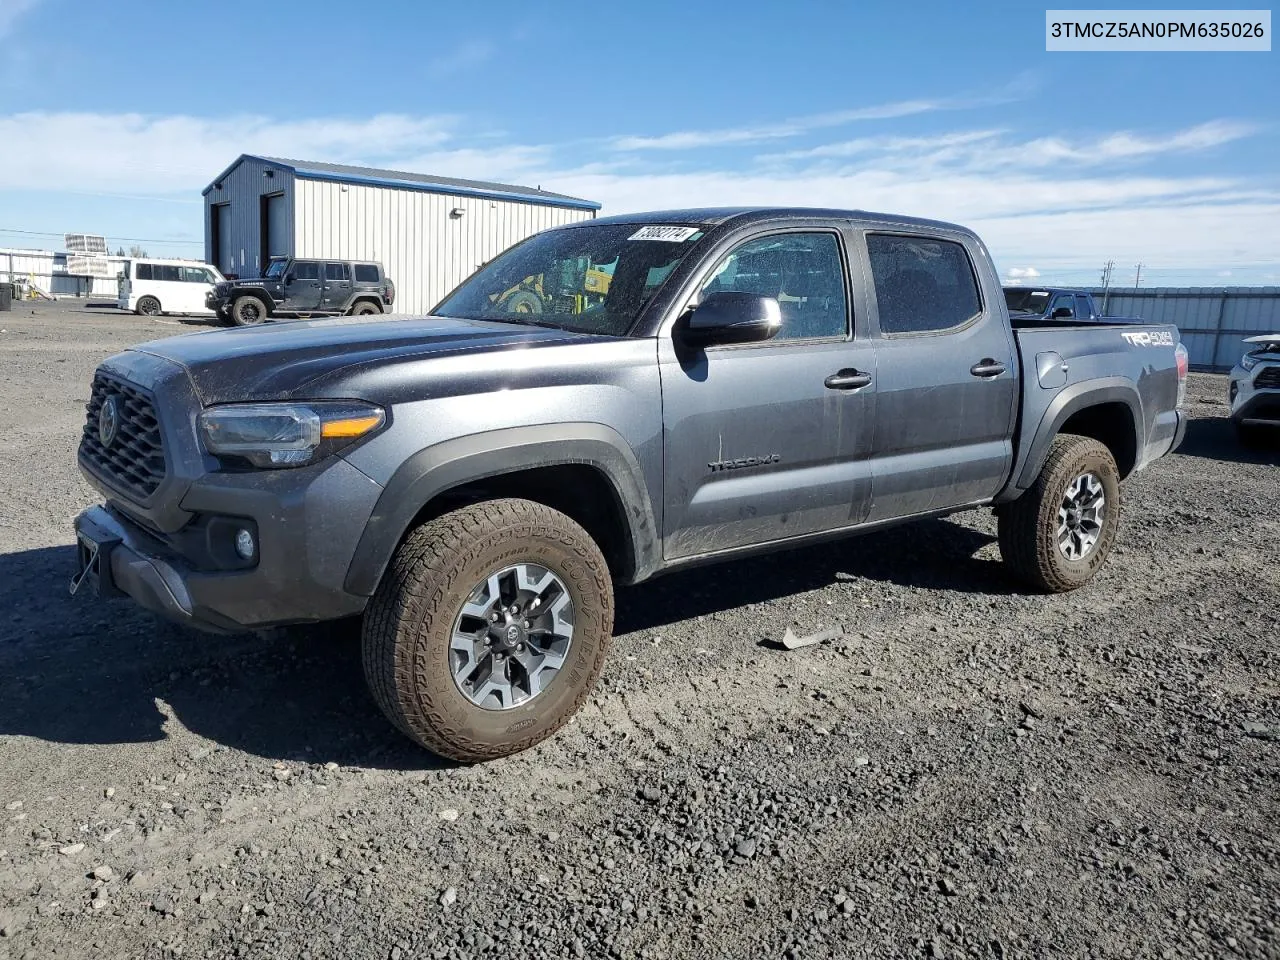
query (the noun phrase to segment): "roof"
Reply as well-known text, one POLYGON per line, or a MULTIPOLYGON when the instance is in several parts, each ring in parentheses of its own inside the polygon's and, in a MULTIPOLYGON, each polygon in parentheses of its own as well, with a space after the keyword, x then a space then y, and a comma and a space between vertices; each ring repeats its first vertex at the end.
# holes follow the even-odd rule
POLYGON ((652 223, 716 226, 733 221, 744 223, 789 218, 837 219, 879 224, 885 227, 902 226, 931 228, 953 231, 972 235, 972 231, 954 224, 906 216, 857 210, 827 208, 756 206, 750 207, 695 208, 623 214, 592 220, 591 225, 609 224, 652 223))
POLYGON ((529 187, 493 182, 443 177, 411 172, 350 165, 243 154, 219 175, 201 194, 206 195, 239 164, 247 159, 269 163, 291 172, 299 178, 379 186, 461 196, 472 196, 578 209, 599 210, 602 205, 592 201, 529 187))

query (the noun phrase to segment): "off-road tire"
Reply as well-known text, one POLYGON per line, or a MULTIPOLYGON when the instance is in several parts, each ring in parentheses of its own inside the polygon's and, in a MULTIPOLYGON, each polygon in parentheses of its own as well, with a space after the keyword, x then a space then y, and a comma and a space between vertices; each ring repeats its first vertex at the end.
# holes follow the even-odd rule
POLYGON ((143 296, 137 303, 135 312, 139 315, 152 317, 159 316, 162 312, 161 305, 157 298, 150 296, 143 296))
POLYGON ((236 298, 231 307, 230 316, 232 323, 237 326, 248 326, 261 324, 269 318, 269 311, 266 303, 259 297, 251 295, 243 295, 236 298), (256 310, 256 314, 251 312, 256 310))
POLYGON ((603 668, 613 622, 613 586, 604 556, 586 531, 569 517, 542 504, 519 499, 499 499, 470 505, 428 521, 411 532, 397 550, 365 613, 362 637, 364 671, 372 696, 392 723, 414 741, 443 757, 464 762, 484 761, 519 752, 545 739, 566 723, 590 694, 603 668), (450 671, 449 643, 454 623, 471 591, 497 569, 525 561, 551 569, 569 589, 574 609, 574 630, 568 661, 540 694, 510 709, 492 711, 471 703, 458 688, 450 671))
POLYGON ((355 316, 381 314, 383 312, 375 302, 367 301, 361 301, 353 305, 350 314, 355 316))
POLYGON ((1075 590, 1088 582, 1107 559, 1118 531, 1120 515, 1119 472, 1113 456, 1106 446, 1094 439, 1075 435, 1060 435, 1054 439, 1048 456, 1034 484, 1019 498, 998 510, 998 540, 1003 561, 1018 579, 1038 590, 1054 593, 1075 590), (1068 487, 1078 476, 1092 472, 1101 481, 1105 498, 1102 529, 1095 545, 1078 560, 1069 560, 1059 548, 1057 540, 1058 511, 1068 487))

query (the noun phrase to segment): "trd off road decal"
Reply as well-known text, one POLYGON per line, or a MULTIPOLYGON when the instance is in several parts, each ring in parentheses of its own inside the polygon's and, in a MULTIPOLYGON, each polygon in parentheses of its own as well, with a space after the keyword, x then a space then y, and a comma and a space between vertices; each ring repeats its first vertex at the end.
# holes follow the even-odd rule
POLYGON ((1172 333, 1168 331, 1140 331, 1138 332, 1126 332, 1122 335, 1130 345, 1145 346, 1174 346, 1175 342, 1172 333))

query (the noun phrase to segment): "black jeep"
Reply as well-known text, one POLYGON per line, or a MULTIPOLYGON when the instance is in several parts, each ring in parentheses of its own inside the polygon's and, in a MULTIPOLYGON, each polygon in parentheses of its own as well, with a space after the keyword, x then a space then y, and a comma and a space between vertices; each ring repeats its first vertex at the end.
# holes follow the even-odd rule
POLYGON ((379 263, 332 260, 284 258, 272 258, 262 278, 230 280, 216 284, 206 298, 206 306, 224 320, 239 326, 255 325, 274 318, 355 314, 378 314, 390 311, 396 289, 379 263))

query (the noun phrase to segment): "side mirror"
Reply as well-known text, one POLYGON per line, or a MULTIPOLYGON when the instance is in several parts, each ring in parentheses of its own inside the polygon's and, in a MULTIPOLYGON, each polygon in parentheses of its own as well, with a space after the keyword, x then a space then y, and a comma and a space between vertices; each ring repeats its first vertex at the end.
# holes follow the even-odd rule
POLYGON ((1073 310, 1068 307, 1059 307, 1054 309, 1051 315, 1051 319, 1073 319, 1073 310))
POLYGON ((680 329, 681 339, 692 345, 702 347, 714 345, 765 341, 777 334, 781 326, 781 309, 777 299, 752 293, 722 291, 709 294, 689 315, 687 321, 680 329))

